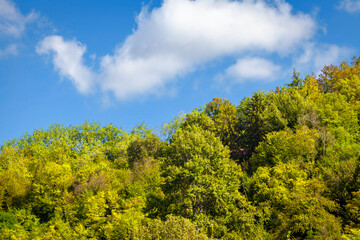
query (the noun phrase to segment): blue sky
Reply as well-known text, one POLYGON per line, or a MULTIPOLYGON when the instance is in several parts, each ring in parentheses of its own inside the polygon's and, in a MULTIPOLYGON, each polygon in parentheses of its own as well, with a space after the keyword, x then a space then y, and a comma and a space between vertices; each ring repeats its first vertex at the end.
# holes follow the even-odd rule
POLYGON ((78 125, 86 121, 98 121, 103 125, 111 123, 127 130, 144 121, 150 127, 157 129, 165 122, 169 121, 181 111, 187 112, 217 97, 227 98, 236 104, 257 90, 271 90, 290 81, 293 67, 303 75, 318 73, 325 64, 338 64, 342 61, 350 61, 352 56, 359 56, 360 24, 360 0, 313 1, 253 0, 155 0, 151 1, 129 0, 60 0, 53 1, 43 0, 0 0, 0 143, 39 128, 47 129, 53 123, 78 125))

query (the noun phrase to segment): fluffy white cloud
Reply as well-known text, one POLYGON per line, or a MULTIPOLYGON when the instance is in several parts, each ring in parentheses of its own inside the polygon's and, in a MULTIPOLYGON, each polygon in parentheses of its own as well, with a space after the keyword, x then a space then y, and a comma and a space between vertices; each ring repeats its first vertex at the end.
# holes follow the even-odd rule
MULTIPOLYGON (((148 13, 145 8, 137 17, 137 29, 126 40, 121 46, 116 49, 114 55, 105 56, 101 63, 102 72, 101 83, 103 90, 112 92, 120 99, 150 92, 156 92, 159 88, 175 78, 180 74, 185 74, 195 69, 200 64, 226 56, 236 56, 253 51, 263 51, 285 55, 297 49, 302 42, 307 41, 313 36, 316 29, 316 24, 310 16, 300 13, 296 14, 292 13, 291 6, 283 1, 246 0, 242 1, 224 0, 165 0, 161 7, 154 9, 148 13)), ((269 64, 265 67, 270 72, 274 70, 274 66, 269 64)), ((263 71, 263 76, 269 72, 263 71)), ((242 74, 249 75, 249 71, 242 74)), ((239 66, 245 63, 240 61, 239 66)))
POLYGON ((82 93, 87 93, 91 92, 94 83, 95 77, 93 72, 89 68, 84 65, 83 60, 83 56, 86 50, 86 46, 83 45, 75 40, 65 41, 62 37, 58 36, 49 36, 39 43, 36 49, 38 54, 48 54, 53 53, 53 63, 56 70, 58 70, 61 75, 71 80, 78 90, 82 93))
POLYGON ((349 58, 354 50, 348 48, 335 45, 325 44, 320 44, 308 43, 305 47, 303 53, 299 57, 294 60, 294 66, 296 70, 301 72, 306 71, 312 71, 317 74, 319 74, 322 68, 326 65, 335 64, 335 65, 339 64, 341 60, 349 58))
POLYGON ((225 72, 225 74, 221 77, 225 78, 229 78, 235 80, 233 81, 242 82, 246 80, 273 80, 278 74, 281 69, 281 67, 275 64, 268 60, 261 58, 253 57, 255 58, 248 58, 240 59, 233 65, 228 68, 225 72))
POLYGON ((37 17, 36 13, 32 12, 25 16, 16 8, 14 3, 12 1, 8 0, 0 0, 0 35, 7 35, 11 36, 18 37, 24 32, 26 24, 32 21, 37 17))
MULTIPOLYGON (((111 92, 119 99, 126 99, 150 93, 158 93, 179 76, 193 71, 200 65, 219 58, 231 56, 240 59, 235 65, 230 67, 223 76, 238 79, 252 79, 269 78, 281 68, 263 58, 245 58, 254 53, 269 53, 284 56, 294 53, 313 37, 317 29, 315 21, 308 15, 300 13, 293 13, 290 5, 282 0, 245 0, 241 1, 227 0, 164 0, 161 6, 148 11, 145 7, 137 17, 137 28, 120 46, 115 49, 114 54, 101 57, 100 72, 96 74, 97 84, 106 92, 111 92)), ((94 82, 95 74, 83 64, 83 55, 86 47, 75 41, 64 41, 60 36, 50 36, 43 40, 39 45, 37 50, 39 54, 54 52, 54 64, 61 74, 69 78, 81 92, 89 92, 94 82)))
POLYGON ((360 0, 342 0, 340 3, 339 8, 342 9, 343 9, 351 13, 360 11, 360 0))

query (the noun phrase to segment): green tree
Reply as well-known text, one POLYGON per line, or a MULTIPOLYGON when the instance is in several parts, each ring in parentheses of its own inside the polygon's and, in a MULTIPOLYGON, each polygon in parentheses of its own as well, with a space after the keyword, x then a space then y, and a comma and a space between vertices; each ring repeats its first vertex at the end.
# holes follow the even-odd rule
POLYGON ((214 98, 211 102, 207 103, 204 109, 205 113, 214 121, 214 125, 215 129, 214 131, 215 135, 221 139, 223 145, 228 146, 231 150, 235 150, 239 148, 239 134, 237 130, 238 120, 237 115, 237 111, 236 106, 230 103, 227 99, 218 98, 214 98))
POLYGON ((273 167, 259 167, 255 173, 251 178, 249 196, 256 206, 264 212, 265 227, 272 235, 274 239, 340 239, 341 235, 341 220, 330 213, 335 210, 337 206, 332 200, 325 197, 327 190, 326 185, 321 181, 317 179, 311 179, 304 170, 300 169, 297 165, 290 163, 280 163, 273 167))
POLYGON ((266 133, 266 129, 264 129, 264 125, 262 115, 266 107, 266 95, 262 92, 255 92, 251 97, 247 97, 243 99, 238 107, 239 128, 238 129, 240 136, 240 147, 247 149, 248 158, 257 146, 263 139, 266 133))
POLYGON ((294 133, 290 128, 282 131, 269 133, 265 136, 265 140, 256 148, 255 152, 249 161, 251 171, 256 171, 257 168, 261 166, 266 166, 273 167, 280 163, 293 162, 304 168, 314 168, 314 162, 317 155, 317 150, 318 134, 316 130, 305 127, 299 129, 294 133))
POLYGON ((163 203, 164 209, 159 211, 164 214, 173 214, 191 219, 197 222, 199 227, 205 227, 208 231, 210 235, 221 237, 229 230, 231 221, 235 221, 242 232, 246 232, 246 228, 254 224, 253 214, 250 210, 251 208, 247 201, 239 192, 240 184, 242 173, 241 168, 229 159, 229 151, 213 133, 196 126, 183 130, 179 130, 174 136, 169 147, 168 157, 165 162, 165 167, 164 176, 166 181, 163 189, 165 196, 163 203), (238 217, 231 220, 231 216, 233 212, 238 213, 238 217))

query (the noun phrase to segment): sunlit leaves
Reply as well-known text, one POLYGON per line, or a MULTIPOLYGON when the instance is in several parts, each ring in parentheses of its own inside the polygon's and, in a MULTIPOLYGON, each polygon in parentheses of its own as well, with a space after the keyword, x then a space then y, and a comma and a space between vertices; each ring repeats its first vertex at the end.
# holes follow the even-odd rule
POLYGON ((0 238, 9 239, 342 239, 358 239, 360 224, 360 106, 359 59, 355 58, 351 64, 343 63, 339 66, 327 66, 319 77, 313 75, 300 79, 299 74, 295 72, 291 83, 269 92, 257 92, 234 105, 226 99, 218 98, 188 113, 179 114, 173 121, 163 126, 163 138, 159 137, 142 122, 128 133, 111 124, 104 126, 96 122, 89 122, 76 126, 51 125, 47 130, 39 129, 18 139, 10 140, 0 147, 0 238))

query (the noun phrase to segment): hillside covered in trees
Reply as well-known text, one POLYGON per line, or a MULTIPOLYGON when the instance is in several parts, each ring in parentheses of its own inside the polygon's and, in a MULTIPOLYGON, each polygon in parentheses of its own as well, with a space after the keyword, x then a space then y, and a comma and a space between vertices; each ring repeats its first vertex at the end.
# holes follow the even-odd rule
POLYGON ((360 58, 354 58, 351 64, 343 63, 339 66, 326 66, 319 76, 308 76, 302 80, 295 71, 290 84, 270 92, 256 92, 236 105, 225 99, 218 98, 188 113, 180 114, 171 122, 164 125, 160 135, 140 124, 129 133, 115 126, 87 122, 79 126, 52 125, 48 130, 39 130, 2 144, 0 155, 0 238, 5 239, 360 239, 360 58))

